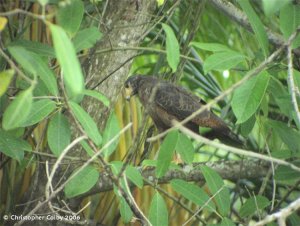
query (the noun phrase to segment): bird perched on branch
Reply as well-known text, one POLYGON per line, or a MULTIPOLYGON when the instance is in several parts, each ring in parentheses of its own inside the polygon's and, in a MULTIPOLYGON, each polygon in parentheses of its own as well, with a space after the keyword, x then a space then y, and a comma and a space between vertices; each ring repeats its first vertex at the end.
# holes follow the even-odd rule
MULTIPOLYGON (((138 95, 140 101, 153 120, 159 132, 163 132, 173 126, 172 122, 173 120, 182 121, 193 113, 201 108, 206 103, 195 95, 189 92, 185 89, 181 87, 153 76, 134 75, 127 79, 125 86, 126 99, 129 100, 133 95, 138 95)), ((222 119, 209 110, 205 110, 183 125, 196 133, 199 133, 199 127, 206 127, 213 130, 205 136, 211 139, 217 138, 222 141, 225 139, 240 143, 238 136, 234 134, 222 119)))

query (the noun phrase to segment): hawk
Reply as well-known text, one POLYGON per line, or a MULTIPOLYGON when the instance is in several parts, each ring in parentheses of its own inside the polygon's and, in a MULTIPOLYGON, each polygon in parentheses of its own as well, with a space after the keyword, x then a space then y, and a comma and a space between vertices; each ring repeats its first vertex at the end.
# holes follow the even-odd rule
MULTIPOLYGON (((182 121, 193 113, 201 108, 206 103, 195 95, 181 87, 153 76, 134 75, 127 79, 125 83, 125 87, 126 99, 129 100, 132 96, 137 95, 140 101, 152 119, 158 130, 162 132, 172 127, 172 120, 182 121)), ((222 119, 209 110, 205 110, 189 121, 184 126, 197 133, 199 133, 199 127, 205 127, 213 129, 206 137, 211 139, 218 138, 223 141, 224 139, 228 138, 233 141, 240 143, 238 137, 230 129, 222 119)))

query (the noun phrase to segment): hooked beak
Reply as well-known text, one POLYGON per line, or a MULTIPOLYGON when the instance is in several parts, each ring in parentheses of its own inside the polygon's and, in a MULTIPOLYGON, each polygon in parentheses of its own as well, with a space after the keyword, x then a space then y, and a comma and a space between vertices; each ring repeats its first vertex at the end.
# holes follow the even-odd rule
POLYGON ((133 91, 131 87, 127 88, 125 88, 125 97, 127 101, 130 101, 130 99, 132 95, 133 91))

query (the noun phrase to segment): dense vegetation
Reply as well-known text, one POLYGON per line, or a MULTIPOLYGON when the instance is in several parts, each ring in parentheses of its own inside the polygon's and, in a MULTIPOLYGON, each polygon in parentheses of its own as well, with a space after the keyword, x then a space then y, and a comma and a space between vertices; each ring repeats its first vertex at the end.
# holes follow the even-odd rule
MULTIPOLYGON (((300 2, 290 0, 207 0, 167 1, 113 0, 27 0, 0 0, 0 207, 1 225, 66 225, 70 224, 99 225, 228 225, 299 225, 300 191, 300 114, 299 110, 300 64, 300 2), (124 80, 136 73, 157 76, 183 86, 208 103, 200 110, 210 109, 224 120, 243 141, 243 145, 227 144, 217 140, 209 140, 184 128, 180 123, 161 136, 137 99, 126 102, 122 94, 124 80)), ((201 128, 201 134, 208 130, 201 128)))

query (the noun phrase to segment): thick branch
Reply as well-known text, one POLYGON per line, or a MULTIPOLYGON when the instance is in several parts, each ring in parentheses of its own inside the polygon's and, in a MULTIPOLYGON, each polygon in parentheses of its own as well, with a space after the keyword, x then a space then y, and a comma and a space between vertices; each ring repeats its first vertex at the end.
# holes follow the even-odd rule
MULTIPOLYGON (((219 173, 222 178, 228 180, 232 181, 236 181, 240 179, 256 179, 264 177, 267 173, 270 166, 270 163, 254 160, 247 160, 243 161, 221 161, 201 163, 196 163, 192 166, 186 165, 182 165, 179 169, 169 170, 164 177, 158 179, 155 175, 155 168, 153 167, 142 169, 141 173, 145 180, 150 182, 156 181, 160 184, 164 184, 168 183, 173 179, 181 179, 187 181, 193 181, 197 182, 204 181, 204 178, 201 171, 199 167, 203 165, 210 167, 214 170, 219 173)), ((102 174, 100 178, 98 183, 87 193, 83 196, 88 196, 97 193, 102 192, 109 191, 113 189, 113 183, 106 174, 102 174)), ((129 186, 134 186, 130 181, 129 186)), ((145 183, 145 185, 149 185, 146 181, 145 183)))

